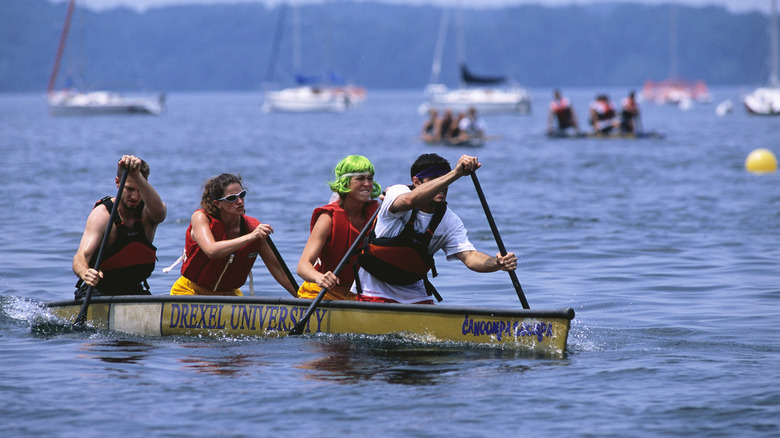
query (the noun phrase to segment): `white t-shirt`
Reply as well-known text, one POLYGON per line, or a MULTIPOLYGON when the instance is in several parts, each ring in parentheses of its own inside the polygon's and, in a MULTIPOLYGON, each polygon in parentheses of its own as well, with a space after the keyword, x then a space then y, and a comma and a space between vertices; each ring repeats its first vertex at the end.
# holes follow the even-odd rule
POLYGON ((459 129, 468 133, 472 133, 483 132, 485 131, 485 126, 481 119, 472 120, 468 117, 464 117, 459 123, 459 129))
MULTIPOLYGON (((429 247, 429 255, 443 248, 448 261, 458 260, 455 254, 466 251, 476 250, 474 245, 469 241, 466 230, 461 220, 451 209, 447 208, 442 220, 434 232, 429 247)), ((401 303, 414 303, 430 299, 426 293, 423 281, 408 285, 392 285, 377 279, 361 268, 358 273, 363 292, 367 296, 380 297, 392 299, 401 303)), ((411 210, 392 214, 388 209, 400 194, 411 192, 406 185, 394 185, 387 189, 385 198, 382 203, 377 219, 375 230, 377 237, 390 237, 397 236, 403 229, 412 214, 411 210)), ((424 232, 434 214, 419 211, 416 217, 414 227, 417 232, 424 232)), ((353 284, 352 291, 357 292, 357 287, 353 284)))

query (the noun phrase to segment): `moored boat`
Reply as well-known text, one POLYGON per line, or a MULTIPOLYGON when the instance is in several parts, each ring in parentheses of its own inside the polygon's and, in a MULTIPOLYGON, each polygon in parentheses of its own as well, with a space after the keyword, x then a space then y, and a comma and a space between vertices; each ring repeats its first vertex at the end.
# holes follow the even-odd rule
MULTIPOLYGON (((429 343, 443 342, 472 343, 522 349, 542 354, 559 355, 565 352, 571 322, 575 312, 569 308, 557 310, 536 310, 446 306, 438 305, 413 305, 339 301, 322 301, 308 321, 303 334, 320 334, 397 335, 429 343)), ((198 336, 227 337, 242 336, 275 337, 286 336, 304 314, 313 301, 293 298, 230 297, 218 296, 161 296, 120 296, 92 298, 87 311, 87 323, 95 329, 110 330, 142 336, 198 336)), ((47 303, 47 307, 54 316, 66 323, 73 321, 80 310, 83 302, 70 300, 47 303)))
POLYGON ((754 115, 780 115, 780 81, 778 78, 778 38, 777 15, 777 4, 776 0, 772 0, 771 4, 770 27, 770 51, 771 69, 768 86, 755 89, 754 91, 744 96, 743 103, 747 112, 754 115))
POLYGON ((155 98, 142 96, 135 97, 125 96, 115 92, 102 91, 80 92, 69 90, 63 90, 49 93, 47 97, 50 110, 53 115, 89 115, 112 114, 136 114, 159 115, 163 113, 165 108, 165 97, 162 93, 155 98))
POLYGON ((159 115, 163 113, 165 108, 165 94, 149 95, 126 96, 114 91, 80 91, 70 87, 60 90, 55 89, 61 61, 65 48, 71 23, 75 8, 75 0, 70 0, 53 68, 47 89, 47 103, 53 115, 91 115, 114 114, 136 114, 159 115))
POLYGON ((439 82, 444 45, 449 24, 450 9, 445 9, 441 20, 429 83, 426 87, 425 92, 427 100, 418 107, 418 113, 423 114, 431 108, 447 108, 457 111, 465 111, 472 107, 481 113, 513 113, 526 114, 530 113, 532 100, 529 93, 509 76, 486 76, 473 74, 467 66, 466 60, 462 8, 458 8, 458 62, 460 73, 460 86, 456 89, 451 89, 439 82))
POLYGON ((265 92, 265 100, 262 108, 263 112, 344 112, 347 108, 350 101, 349 97, 345 92, 329 87, 299 86, 301 87, 288 88, 277 91, 269 91, 265 92))

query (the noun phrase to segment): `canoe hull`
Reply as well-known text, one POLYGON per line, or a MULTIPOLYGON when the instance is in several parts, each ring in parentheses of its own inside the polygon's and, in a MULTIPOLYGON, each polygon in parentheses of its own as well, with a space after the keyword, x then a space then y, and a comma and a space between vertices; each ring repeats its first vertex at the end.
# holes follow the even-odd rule
MULTIPOLYGON (((310 318, 304 334, 327 333, 332 334, 387 335, 397 334, 426 342, 462 342, 513 347, 545 354, 564 354, 571 322, 574 316, 573 309, 539 311, 420 305, 385 304, 335 301, 323 301, 310 318)), ((87 313, 87 322, 96 329, 111 330, 142 336, 201 336, 224 337, 242 336, 275 337, 285 336, 306 311, 312 301, 299 299, 274 299, 251 297, 147 296, 93 297, 87 313)), ((80 310, 81 302, 64 301, 48 303, 49 310, 62 321, 73 321, 80 310)))

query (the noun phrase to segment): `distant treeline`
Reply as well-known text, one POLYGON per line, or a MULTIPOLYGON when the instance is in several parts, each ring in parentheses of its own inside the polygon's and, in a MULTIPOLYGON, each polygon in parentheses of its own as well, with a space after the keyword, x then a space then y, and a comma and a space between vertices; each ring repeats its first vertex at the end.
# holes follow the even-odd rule
MULTIPOLYGON (((676 69, 679 77, 705 80, 711 85, 765 84, 769 73, 769 18, 761 13, 733 14, 720 7, 697 8, 676 6, 676 21, 670 19, 670 5, 615 4, 564 7, 520 6, 501 9, 464 9, 465 54, 470 70, 478 74, 506 74, 528 87, 585 86, 640 86, 646 79, 663 80, 671 75, 671 35, 676 35, 676 69)), ((282 7, 268 8, 260 4, 232 4, 228 5, 192 5, 150 9, 142 14, 125 8, 97 12, 77 7, 58 83, 61 87, 68 81, 85 87, 141 88, 168 91, 205 90, 260 90, 268 79, 284 85, 291 83, 295 71, 292 9, 284 9, 284 26, 278 27, 282 7), (274 52, 274 41, 278 34, 280 43, 274 52)), ((299 74, 338 73, 348 82, 376 89, 422 89, 429 81, 442 9, 429 6, 403 6, 364 1, 342 1, 300 6, 301 38, 299 74)), ((45 0, 1 0, 0 5, 0 92, 45 91, 66 13, 66 3, 52 4, 45 0)), ((457 85, 456 12, 452 13, 439 81, 451 85, 457 85)))

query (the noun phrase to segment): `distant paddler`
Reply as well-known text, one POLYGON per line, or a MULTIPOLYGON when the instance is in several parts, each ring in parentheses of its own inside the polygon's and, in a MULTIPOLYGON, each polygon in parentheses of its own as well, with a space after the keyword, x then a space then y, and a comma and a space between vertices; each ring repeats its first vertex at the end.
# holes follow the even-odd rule
POLYGON ((305 281, 298 291, 299 298, 315 299, 322 288, 329 289, 323 300, 355 300, 355 294, 349 290, 354 280, 353 265, 357 263, 357 254, 352 256, 347 266, 336 276, 333 272, 379 205, 375 199, 381 194, 381 187, 374 179, 374 166, 366 157, 358 155, 350 155, 340 161, 334 169, 335 179, 329 183, 330 190, 338 196, 330 203, 314 210, 310 226, 311 233, 298 263, 297 272, 305 281))
POLYGON ((72 269, 79 280, 76 286, 75 299, 84 298, 89 287, 93 287, 92 295, 150 295, 147 279, 155 269, 156 249, 153 242, 158 224, 165 220, 167 212, 166 206, 157 192, 148 181, 150 170, 148 164, 143 160, 132 155, 124 155, 118 162, 115 180, 116 188, 120 188, 120 177, 127 168, 128 174, 121 192, 113 227, 108 228, 112 209, 117 197, 106 196, 95 204, 89 216, 77 251, 73 258, 72 269), (94 269, 99 248, 103 240, 107 229, 109 230, 108 242, 98 271, 94 269))
POLYGON ((636 100, 635 93, 632 89, 627 96, 623 98, 621 102, 620 129, 622 134, 634 135, 641 131, 640 120, 640 113, 639 106, 636 100))
POLYGON ((485 138, 486 125, 482 119, 477 117, 477 111, 475 107, 472 106, 468 108, 467 113, 461 113, 458 118, 455 131, 449 140, 450 144, 458 145, 473 142, 484 142, 485 138))
POLYGON ((579 128, 576 114, 569 99, 562 96, 561 91, 557 88, 553 94, 553 99, 550 103, 547 124, 547 130, 548 134, 556 134, 563 135, 573 129, 575 133, 579 133, 579 128), (557 121, 557 127, 554 131, 553 125, 553 121, 557 121))
POLYGON ((248 195, 240 176, 225 173, 208 180, 204 185, 200 208, 194 212, 185 235, 185 246, 181 271, 182 275, 173 285, 170 295, 219 295, 242 296, 241 288, 245 283, 259 254, 275 280, 293 296, 298 296, 282 265, 283 261, 277 258, 268 240, 273 228, 246 214, 244 198, 248 195))
POLYGON ((589 104, 590 123, 594 134, 599 135, 603 135, 610 134, 614 129, 620 125, 615 108, 609 98, 606 94, 599 94, 596 99, 589 104))

